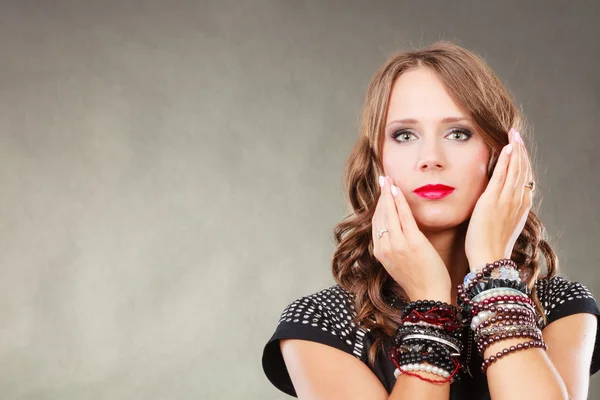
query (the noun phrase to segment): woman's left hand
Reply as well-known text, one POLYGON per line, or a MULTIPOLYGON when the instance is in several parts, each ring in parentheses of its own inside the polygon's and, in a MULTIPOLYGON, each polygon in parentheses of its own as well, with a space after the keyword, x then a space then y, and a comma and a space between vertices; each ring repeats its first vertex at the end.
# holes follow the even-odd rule
POLYGON ((509 144, 503 148, 494 171, 486 189, 482 194, 476 204, 469 223, 465 241, 465 249, 471 272, 483 268, 486 263, 491 263, 502 258, 511 258, 513 247, 525 224, 532 204, 533 190, 525 185, 530 181, 534 180, 530 163, 525 146, 518 132, 513 129, 508 132, 509 144))

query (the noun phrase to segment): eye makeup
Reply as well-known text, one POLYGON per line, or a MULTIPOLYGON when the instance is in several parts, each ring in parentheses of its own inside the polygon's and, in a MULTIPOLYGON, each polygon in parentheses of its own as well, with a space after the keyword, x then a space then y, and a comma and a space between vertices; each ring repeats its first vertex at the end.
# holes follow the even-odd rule
MULTIPOLYGON (((469 140, 473 135, 469 130, 462 128, 452 128, 444 137, 451 135, 463 135, 464 139, 449 139, 452 140, 460 141, 464 142, 469 140)), ((404 135, 408 135, 417 136, 414 132, 408 129, 400 129, 402 130, 394 131, 391 135, 392 139, 396 140, 397 142, 402 143, 408 142, 413 140, 398 140, 398 138, 404 135)))

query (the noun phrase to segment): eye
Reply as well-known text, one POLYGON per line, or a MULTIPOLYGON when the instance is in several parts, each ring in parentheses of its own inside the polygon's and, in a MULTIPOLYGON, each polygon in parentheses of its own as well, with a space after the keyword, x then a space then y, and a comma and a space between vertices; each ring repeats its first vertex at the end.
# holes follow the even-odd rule
POLYGON ((462 141, 466 141, 473 135, 469 131, 464 129, 458 128, 453 128, 449 134, 448 133, 447 137, 452 137, 451 141, 452 140, 462 141))
POLYGON ((392 138, 401 143, 411 141, 410 138, 411 136, 415 137, 415 135, 411 132, 403 130, 395 132, 392 134, 392 138))

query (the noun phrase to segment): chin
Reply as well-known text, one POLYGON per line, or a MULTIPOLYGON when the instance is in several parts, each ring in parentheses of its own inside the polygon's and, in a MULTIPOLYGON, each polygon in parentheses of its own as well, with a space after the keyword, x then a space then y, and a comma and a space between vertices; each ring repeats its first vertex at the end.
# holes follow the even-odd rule
POLYGON ((462 218, 462 216, 457 213, 455 207, 431 206, 422 208, 414 213, 415 220, 418 226, 421 231, 441 231, 455 228, 464 222, 467 218, 462 218))

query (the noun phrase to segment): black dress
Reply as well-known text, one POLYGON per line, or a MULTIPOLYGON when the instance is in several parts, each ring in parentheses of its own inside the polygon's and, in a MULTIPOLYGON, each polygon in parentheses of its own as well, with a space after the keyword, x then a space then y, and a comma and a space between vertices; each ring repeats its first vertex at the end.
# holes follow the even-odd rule
MULTIPOLYGON (((367 358, 373 339, 369 331, 357 326, 352 320, 356 313, 353 303, 353 294, 335 285, 311 295, 299 298, 284 309, 274 333, 264 348, 262 359, 263 370, 267 377, 277 388, 291 396, 297 397, 285 365, 279 346, 279 339, 303 339, 328 345, 355 356, 368 366, 367 358)), ((548 324, 563 317, 578 313, 590 313, 600 317, 600 311, 594 298, 586 287, 579 283, 557 275, 550 279, 539 279, 536 283, 537 294, 545 309, 548 324)), ((472 377, 467 375, 451 385, 450 399, 490 399, 487 380, 480 370, 482 360, 474 346, 470 368, 472 377)), ((394 374, 395 366, 381 351, 377 356, 372 371, 379 379, 390 394, 396 380, 394 374)), ((600 328, 596 333, 596 342, 589 374, 594 374, 600 367, 600 328)), ((388 339, 385 346, 386 351, 392 344, 392 338, 388 339)))

